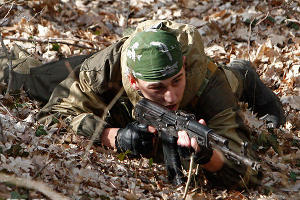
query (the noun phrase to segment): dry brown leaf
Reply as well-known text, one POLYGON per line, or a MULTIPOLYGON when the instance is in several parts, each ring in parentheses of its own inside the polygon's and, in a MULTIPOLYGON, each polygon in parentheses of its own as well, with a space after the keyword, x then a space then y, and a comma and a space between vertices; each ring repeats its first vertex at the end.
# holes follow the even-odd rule
POLYGON ((190 194, 187 194, 186 199, 187 200, 207 200, 207 197, 204 193, 194 192, 190 194))

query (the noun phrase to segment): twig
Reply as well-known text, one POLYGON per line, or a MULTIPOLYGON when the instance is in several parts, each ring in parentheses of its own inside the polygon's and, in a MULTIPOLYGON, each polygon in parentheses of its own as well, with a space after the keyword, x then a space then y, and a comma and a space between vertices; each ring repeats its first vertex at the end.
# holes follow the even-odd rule
MULTIPOLYGON (((248 59, 250 62, 250 43, 251 37, 252 27, 252 23, 255 21, 256 17, 254 17, 254 18, 251 22, 249 26, 249 30, 248 41, 247 49, 248 47, 248 59)), ((268 12, 263 19, 262 19, 258 22, 255 24, 258 25, 262 22, 269 16, 269 12, 268 12)))
POLYGON ((289 22, 298 23, 300 26, 300 21, 295 19, 287 19, 285 20, 289 22))
MULTIPOLYGON (((113 106, 123 93, 124 92, 124 88, 122 87, 117 94, 109 104, 104 110, 102 117, 103 120, 101 121, 100 122, 97 126, 88 144, 85 150, 85 152, 83 156, 83 161, 82 168, 85 168, 87 164, 88 155, 91 147, 92 147, 93 143, 98 136, 103 130, 104 121, 102 121, 107 117, 108 113, 108 112, 113 106)), ((79 189, 79 186, 82 180, 78 180, 77 184, 75 185, 74 192, 75 194, 78 193, 79 189)))
MULTIPOLYGON (((31 178, 34 179, 52 162, 53 158, 52 157, 49 161, 50 154, 52 153, 53 149, 49 151, 46 158, 46 162, 44 166, 35 173, 35 175, 31 178)), ((57 139, 57 138, 56 134, 53 140, 52 145, 54 145, 57 139)))
MULTIPOLYGON (((82 45, 77 44, 73 44, 68 42, 60 41, 65 39, 62 39, 32 39, 20 38, 8 37, 3 38, 6 39, 14 41, 32 42, 45 43, 45 44, 50 43, 57 43, 69 45, 81 48, 95 50, 100 50, 97 48, 95 48, 82 45)), ((87 42, 91 42, 93 41, 89 41, 87 42)), ((69 38, 68 40, 70 40, 69 38)), ((76 39, 75 41, 77 41, 76 39)), ((106 45, 108 45, 107 43, 106 45)))
POLYGON ((13 77, 12 68, 12 59, 3 41, 2 35, 0 33, 0 38, 1 44, 6 56, 8 59, 9 75, 8 85, 7 87, 6 94, 4 95, 8 95, 11 88, 12 81, 13 77))
POLYGON ((241 175, 240 176, 240 177, 244 186, 248 193, 250 193, 249 188, 248 188, 246 183, 245 182, 245 181, 241 175))
POLYGON ((56 192, 50 188, 44 183, 43 182, 35 181, 27 178, 23 178, 12 176, 14 175, 9 175, 2 173, 0 173, 0 182, 8 182, 14 184, 18 186, 36 190, 42 193, 51 199, 58 200, 56 199, 65 200, 69 200, 69 198, 63 195, 56 192))
POLYGON ((44 11, 45 7, 43 7, 43 8, 40 12, 36 13, 35 14, 35 15, 31 17, 28 21, 29 22, 33 19, 38 15, 44 11))
POLYGON ((188 178, 185 188, 183 198, 183 200, 185 200, 187 195, 189 185, 191 181, 191 177, 193 168, 194 160, 194 153, 191 155, 189 169, 188 178))
POLYGON ((42 168, 38 170, 32 178, 33 179, 35 179, 48 165, 52 162, 53 158, 49 159, 51 160, 48 160, 42 168))
MULTIPOLYGON (((104 123, 105 122, 101 121, 96 128, 95 132, 93 134, 89 143, 86 148, 85 153, 83 158, 87 158, 87 156, 91 147, 93 144, 93 143, 97 137, 102 131, 104 123)), ((121 96, 123 94, 124 90, 123 86, 113 99, 109 104, 104 110, 102 117, 102 119, 105 119, 107 117, 108 113, 108 112, 116 102, 121 96)))
POLYGON ((3 20, 0 24, 1 27, 3 23, 4 24, 7 20, 7 18, 6 18, 10 12, 14 5, 14 3, 13 1, 9 10, 5 16, 4 16, 2 20, 3 20))
POLYGON ((3 132, 3 127, 1 119, 0 120, 0 139, 3 144, 5 144, 7 141, 6 137, 3 132))
POLYGON ((96 42, 100 44, 105 42, 95 41, 93 41, 84 39, 74 38, 60 38, 54 37, 50 37, 48 38, 43 38, 45 39, 41 38, 35 38, 38 39, 43 40, 58 41, 56 40, 62 41, 66 40, 66 41, 70 40, 68 41, 84 42, 89 43, 94 43, 96 42))
POLYGON ((128 26, 128 21, 130 13, 130 8, 131 0, 129 0, 124 3, 129 2, 127 3, 128 5, 126 8, 127 13, 124 15, 126 16, 125 23, 122 28, 123 28, 123 33, 124 31, 128 26))

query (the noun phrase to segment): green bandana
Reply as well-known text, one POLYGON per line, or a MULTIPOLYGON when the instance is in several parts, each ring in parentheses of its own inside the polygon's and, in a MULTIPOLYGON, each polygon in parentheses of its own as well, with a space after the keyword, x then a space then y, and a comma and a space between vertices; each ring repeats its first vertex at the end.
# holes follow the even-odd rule
POLYGON ((127 51, 127 63, 128 67, 132 69, 132 73, 134 77, 147 81, 153 81, 164 80, 177 74, 181 69, 183 64, 182 57, 181 46, 174 35, 168 32, 158 29, 149 29, 149 30, 142 32, 137 33, 133 38, 130 43, 129 47, 127 51))

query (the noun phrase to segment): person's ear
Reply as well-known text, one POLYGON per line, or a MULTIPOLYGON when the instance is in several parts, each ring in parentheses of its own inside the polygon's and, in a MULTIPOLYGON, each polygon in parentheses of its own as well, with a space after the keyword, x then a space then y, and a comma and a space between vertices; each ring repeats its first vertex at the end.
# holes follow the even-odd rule
POLYGON ((183 66, 185 69, 186 61, 186 56, 183 56, 183 66))
POLYGON ((138 84, 136 79, 134 78, 132 74, 131 74, 127 77, 129 77, 129 81, 132 88, 136 90, 139 90, 138 84))

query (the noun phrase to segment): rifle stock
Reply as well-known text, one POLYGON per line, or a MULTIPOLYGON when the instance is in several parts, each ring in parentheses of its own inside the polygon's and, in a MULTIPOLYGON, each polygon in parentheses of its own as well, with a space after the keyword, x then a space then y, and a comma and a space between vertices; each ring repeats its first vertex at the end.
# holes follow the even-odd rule
POLYGON ((197 141, 200 146, 204 146, 208 148, 214 148, 218 149, 223 152, 226 158, 234 161, 238 164, 243 163, 248 166, 257 171, 260 167, 259 163, 248 158, 246 149, 247 147, 247 143, 244 144, 242 149, 243 155, 236 154, 229 148, 227 139, 217 134, 211 129, 203 125, 196 121, 194 115, 185 113, 181 111, 172 111, 160 105, 145 98, 143 98, 136 104, 135 108, 134 113, 136 120, 143 124, 155 127, 158 131, 162 131, 168 134, 173 136, 178 137, 177 132, 181 130, 186 131, 190 138, 195 137, 197 141))

